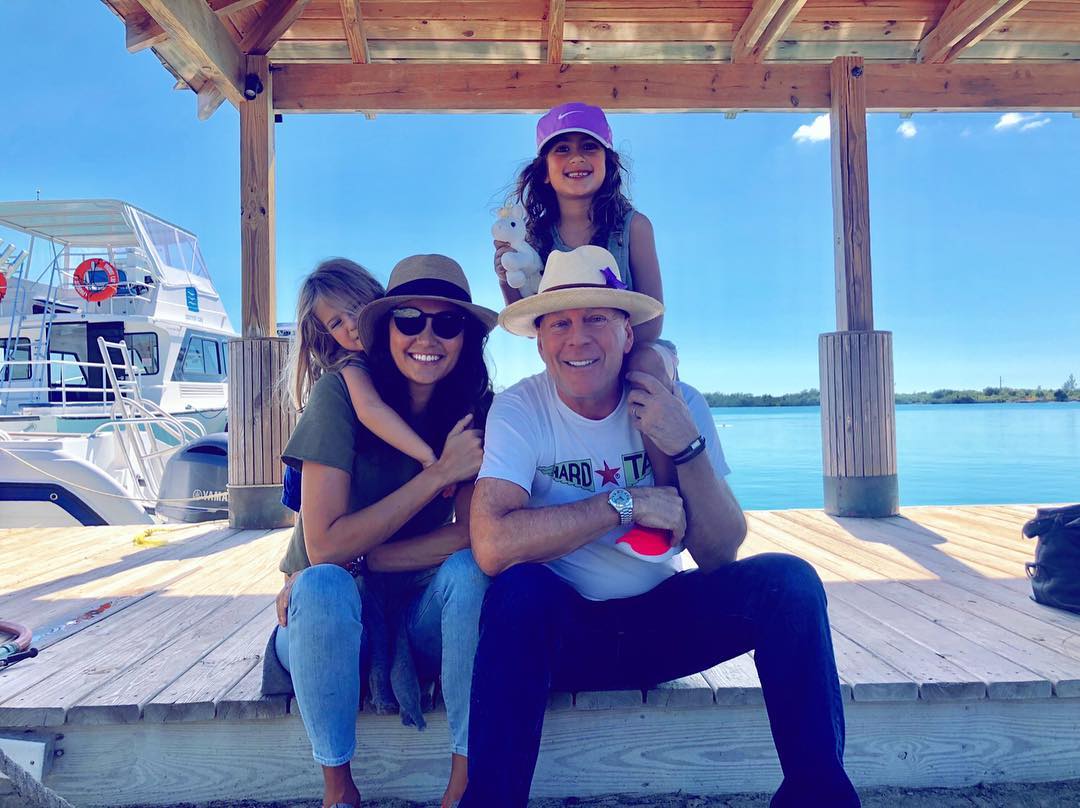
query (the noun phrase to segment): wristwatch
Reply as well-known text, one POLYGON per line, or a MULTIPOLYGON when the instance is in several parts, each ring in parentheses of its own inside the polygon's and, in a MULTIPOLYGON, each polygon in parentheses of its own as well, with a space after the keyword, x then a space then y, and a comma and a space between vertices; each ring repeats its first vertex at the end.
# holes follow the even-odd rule
POLYGON ((632 523, 633 517, 633 498, 630 492, 624 488, 616 488, 609 493, 608 500, 609 505, 618 513, 620 520, 620 525, 626 526, 632 523))

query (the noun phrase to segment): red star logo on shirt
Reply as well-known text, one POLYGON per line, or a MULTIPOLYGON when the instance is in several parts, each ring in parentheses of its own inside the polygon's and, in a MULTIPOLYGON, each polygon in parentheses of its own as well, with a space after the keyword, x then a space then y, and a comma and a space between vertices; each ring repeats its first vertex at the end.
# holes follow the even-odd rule
POLYGON ((606 460, 604 460, 604 469, 599 469, 597 470, 602 479, 601 487, 608 484, 614 485, 618 485, 618 476, 620 472, 620 468, 609 468, 606 460))

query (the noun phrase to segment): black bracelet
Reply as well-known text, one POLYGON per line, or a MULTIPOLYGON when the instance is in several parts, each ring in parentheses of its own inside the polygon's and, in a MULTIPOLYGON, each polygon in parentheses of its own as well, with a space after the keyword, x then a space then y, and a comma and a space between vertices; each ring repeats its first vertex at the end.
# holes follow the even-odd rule
POLYGON ((703 452, 706 447, 706 442, 704 436, 699 435, 683 450, 672 457, 672 462, 676 465, 680 465, 690 461, 703 452))

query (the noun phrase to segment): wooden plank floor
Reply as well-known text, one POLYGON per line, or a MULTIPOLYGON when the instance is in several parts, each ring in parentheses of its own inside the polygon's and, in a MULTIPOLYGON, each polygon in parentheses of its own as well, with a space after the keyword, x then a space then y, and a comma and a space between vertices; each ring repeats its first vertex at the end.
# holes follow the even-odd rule
MULTIPOLYGON (((149 538, 166 542, 158 547, 133 544, 138 528, 111 527, 58 530, 0 530, 0 616, 32 625, 41 654, 0 673, 0 736, 22 732, 63 734, 75 748, 102 749, 121 742, 130 758, 133 743, 171 755, 158 733, 168 728, 175 740, 186 736, 186 727, 223 740, 287 730, 292 744, 303 746, 302 728, 286 699, 259 696, 260 655, 275 619, 273 599, 282 579, 276 568, 289 531, 235 531, 221 523, 160 528, 149 538)), ((786 551, 813 563, 827 586, 838 668, 849 714, 848 764, 867 782, 935 783, 935 771, 879 760, 868 735, 860 741, 857 728, 874 715, 875 733, 887 732, 890 720, 917 739, 919 711, 955 722, 957 715, 1018 728, 1027 720, 1036 736, 1050 714, 1065 722, 1054 734, 1080 731, 1080 657, 1080 617, 1031 602, 1023 564, 1033 556, 1034 543, 1020 538, 1020 528, 1035 506, 907 507, 900 518, 881 520, 835 519, 813 509, 748 513, 750 533, 741 555, 786 551)), ((619 724, 621 715, 660 723, 675 715, 684 731, 737 717, 752 724, 762 758, 759 778, 739 781, 768 785, 776 776, 756 671, 749 654, 680 681, 641 691, 553 693, 549 726, 554 739, 562 726, 619 724)), ((93 767, 65 752, 50 777, 79 791, 79 772, 93 767)), ((1058 769, 1032 769, 1032 779, 1080 773, 1080 751, 1057 762, 1058 769)), ((400 797, 428 794, 440 778, 437 774, 398 789, 400 797)), ((185 799, 229 797, 227 779, 218 791, 194 789, 185 799)), ((936 770, 941 785, 971 776, 958 771, 936 770)), ((551 794, 559 791, 558 758, 549 773, 551 794)), ((607 787, 602 778, 578 785, 579 793, 607 787)), ((663 771, 651 770, 648 791, 665 783, 663 771)), ((1025 779, 1002 763, 1003 779, 1025 779)), ((391 726, 361 715, 360 726, 391 726)), ((309 788, 305 773, 294 786, 297 794, 309 788)), ((720 782, 702 776, 702 791, 720 782)), ((537 785, 546 783, 543 757, 537 785)), ((294 766, 314 768, 300 755, 294 766)))

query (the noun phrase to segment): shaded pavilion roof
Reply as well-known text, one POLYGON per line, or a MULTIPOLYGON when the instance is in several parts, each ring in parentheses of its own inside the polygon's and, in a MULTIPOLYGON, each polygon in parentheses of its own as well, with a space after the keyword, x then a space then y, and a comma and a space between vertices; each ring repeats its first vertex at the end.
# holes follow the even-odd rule
MULTIPOLYGON (((547 63, 552 6, 562 6, 562 63, 693 62, 757 61, 774 62, 823 62, 842 55, 859 55, 868 61, 916 61, 919 42, 934 30, 950 4, 948 0, 813 0, 771 3, 783 15, 785 6, 799 6, 789 23, 773 32, 772 44, 754 57, 739 50, 737 39, 755 4, 750 0, 568 0, 562 3, 545 0, 360 0, 357 4, 370 62, 547 63)), ((1010 16, 989 23, 979 39, 958 50, 949 61, 1048 61, 1080 60, 1080 4, 1074 0, 1043 0, 1024 3, 980 3, 995 10, 1016 8, 1010 16)), ((353 62, 341 0, 312 0, 290 4, 303 7, 267 51, 272 62, 353 62)), ((260 21, 289 4, 267 0, 206 0, 239 45, 260 34, 260 21)), ((161 29, 149 21, 138 0, 106 0, 137 31, 136 44, 154 43, 161 29)), ((156 42, 159 52, 170 65, 173 49, 167 41, 156 42)))
MULTIPOLYGON (((180 83, 201 94, 200 115, 209 115, 221 100, 215 88, 237 104, 246 56, 263 54, 288 75, 316 76, 289 67, 372 64, 417 67, 416 76, 425 83, 442 74, 424 68, 453 65, 448 81, 465 68, 498 65, 690 65, 755 64, 803 66, 827 63, 839 56, 860 56, 868 63, 1032 66, 1080 62, 1080 1, 1066 0, 103 0, 125 23, 129 51, 151 47, 180 83), (162 16, 176 11, 197 46, 204 39, 212 58, 174 31, 162 16), (216 45, 240 55, 238 65, 212 65, 216 45), (219 68, 234 74, 231 91, 214 72, 219 68)), ((341 100, 308 106, 284 89, 280 109, 288 111, 339 109, 341 100)), ((386 105, 381 97, 356 110, 409 108, 406 103, 386 105)), ((372 70, 365 73, 378 85, 394 74, 372 70)), ((318 72, 321 82, 358 74, 318 72)))

